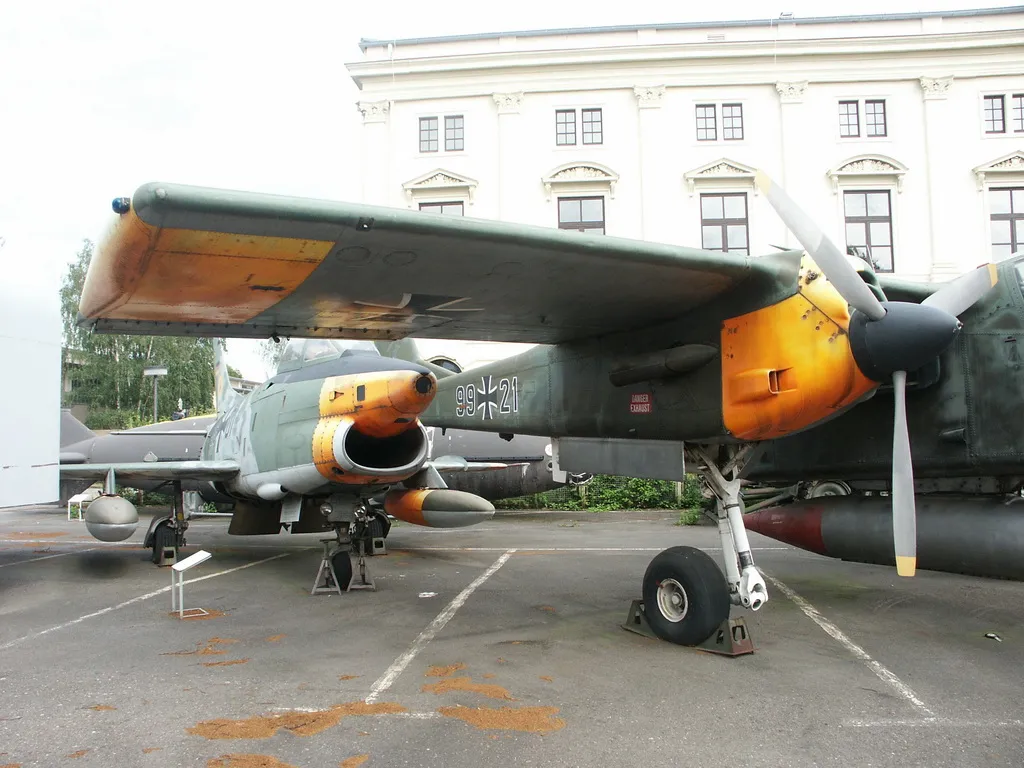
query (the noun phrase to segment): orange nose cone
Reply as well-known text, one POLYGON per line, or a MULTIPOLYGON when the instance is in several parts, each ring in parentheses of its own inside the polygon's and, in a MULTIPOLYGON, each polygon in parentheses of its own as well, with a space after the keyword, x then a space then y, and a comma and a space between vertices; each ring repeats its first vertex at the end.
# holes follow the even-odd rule
POLYGON ((432 401, 436 393, 436 379, 431 373, 422 374, 414 372, 401 372, 393 375, 388 382, 388 394, 391 406, 396 412, 409 416, 417 415, 426 409, 432 401))

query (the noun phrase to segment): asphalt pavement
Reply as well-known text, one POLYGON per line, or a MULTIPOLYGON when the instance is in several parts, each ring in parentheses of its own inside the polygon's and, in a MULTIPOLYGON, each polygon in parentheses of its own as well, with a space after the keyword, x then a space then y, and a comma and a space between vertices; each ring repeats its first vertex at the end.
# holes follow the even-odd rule
POLYGON ((664 547, 689 543, 720 558, 715 528, 675 526, 672 513, 507 514, 474 528, 441 532, 400 524, 391 529, 387 555, 369 560, 377 591, 310 595, 322 551, 317 536, 229 537, 225 518, 199 518, 189 530, 187 554, 202 548, 214 556, 188 573, 184 607, 204 609, 208 616, 183 621, 170 613, 169 569, 154 566, 140 544, 148 519, 130 541, 116 546, 93 541, 79 524, 53 508, 0 511, 0 766, 200 766, 232 768, 527 765, 544 766, 1019 766, 1024 764, 1024 584, 921 571, 913 580, 898 579, 894 569, 832 561, 752 535, 756 560, 769 577, 770 601, 757 613, 742 612, 758 650, 752 655, 729 659, 643 637, 621 629, 648 562, 664 547))

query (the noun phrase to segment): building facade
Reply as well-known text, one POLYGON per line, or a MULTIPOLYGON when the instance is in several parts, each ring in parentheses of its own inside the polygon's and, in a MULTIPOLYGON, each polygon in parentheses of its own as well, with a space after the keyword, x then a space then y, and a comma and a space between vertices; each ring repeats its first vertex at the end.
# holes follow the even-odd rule
POLYGON ((1024 245, 1024 7, 977 11, 540 31, 362 43, 363 59, 347 66, 361 91, 363 201, 448 215, 465 215, 757 255, 797 244, 753 185, 755 169, 763 169, 785 188, 837 243, 871 258, 876 268, 915 280, 944 280, 993 257, 1005 256, 1024 245))

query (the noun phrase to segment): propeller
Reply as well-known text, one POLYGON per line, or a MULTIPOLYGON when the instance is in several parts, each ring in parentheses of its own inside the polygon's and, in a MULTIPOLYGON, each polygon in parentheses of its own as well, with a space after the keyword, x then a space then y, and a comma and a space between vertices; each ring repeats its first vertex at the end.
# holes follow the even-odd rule
POLYGON ((907 371, 919 369, 949 347, 962 325, 956 317, 977 302, 996 282, 995 265, 986 264, 946 284, 920 304, 900 302, 879 302, 853 266, 804 211, 762 171, 758 171, 755 179, 758 187, 786 225, 838 292, 852 308, 848 332, 854 360, 864 375, 879 383, 892 379, 894 395, 892 502, 894 546, 898 574, 912 577, 916 569, 916 515, 912 458, 906 411, 906 389, 907 371))

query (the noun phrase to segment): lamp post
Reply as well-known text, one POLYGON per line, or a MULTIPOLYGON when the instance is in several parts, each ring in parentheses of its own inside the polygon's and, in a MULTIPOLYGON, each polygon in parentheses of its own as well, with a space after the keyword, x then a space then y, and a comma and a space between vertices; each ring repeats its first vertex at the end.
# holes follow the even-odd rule
POLYGON ((159 378, 168 374, 168 370, 166 366, 153 366, 144 368, 143 372, 144 376, 153 376, 153 423, 158 422, 158 384, 159 378))

